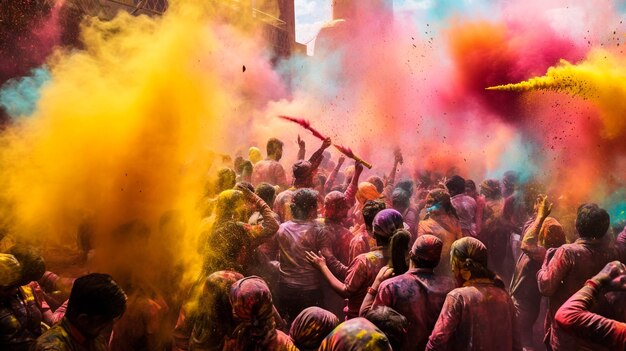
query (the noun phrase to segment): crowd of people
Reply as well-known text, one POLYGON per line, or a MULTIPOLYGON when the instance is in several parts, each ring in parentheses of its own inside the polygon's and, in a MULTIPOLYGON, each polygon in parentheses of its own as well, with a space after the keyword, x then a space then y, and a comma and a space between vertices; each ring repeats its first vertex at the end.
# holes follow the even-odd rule
MULTIPOLYGON (((289 173, 281 163, 284 143, 274 137, 267 142, 265 159, 259 149, 251 146, 247 157, 237 157, 230 167, 221 168, 199 203, 202 219, 198 247, 203 259, 202 273, 180 299, 179 294, 150 291, 137 284, 125 284, 126 277, 97 273, 72 278, 48 271, 39 249, 18 243, 0 255, 0 350, 25 350, 302 350, 626 350, 626 265, 626 230, 611 223, 608 212, 594 203, 579 204, 572 233, 551 215, 553 205, 540 184, 508 171, 499 179, 487 179, 478 184, 457 174, 429 174, 414 180, 396 180, 403 158, 398 150, 389 173, 361 179, 364 169, 360 161, 344 168, 346 158, 331 159, 329 138, 306 160, 306 144, 298 138, 299 153, 289 173)), ((119 230, 119 240, 141 240, 147 233, 140 223, 132 223, 119 230)), ((174 234, 183 225, 175 212, 163 216, 159 230, 174 234)), ((179 288, 179 273, 174 266, 172 272, 163 272, 171 292, 179 288)), ((93 245, 85 231, 79 231, 79 243, 88 251, 93 245)))

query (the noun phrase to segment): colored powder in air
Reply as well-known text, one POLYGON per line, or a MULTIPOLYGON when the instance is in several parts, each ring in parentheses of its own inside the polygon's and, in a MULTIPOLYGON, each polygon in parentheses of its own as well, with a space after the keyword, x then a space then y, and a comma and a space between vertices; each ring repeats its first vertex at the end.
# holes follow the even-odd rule
POLYGON ((586 60, 578 64, 572 64, 563 60, 559 65, 549 68, 544 76, 534 78, 519 83, 488 87, 489 90, 510 91, 518 91, 549 90, 571 94, 591 101, 600 109, 600 117, 604 125, 603 134, 607 139, 614 139, 622 135, 626 126, 626 103, 626 58, 604 50, 593 50, 588 56, 586 60))
POLYGON ((4 108, 10 116, 14 118, 22 116, 31 115, 34 111, 40 96, 40 90, 45 83, 49 81, 51 77, 48 69, 44 67, 40 67, 32 70, 31 75, 20 79, 16 78, 8 81, 4 84, 0 90, 0 106, 4 108))

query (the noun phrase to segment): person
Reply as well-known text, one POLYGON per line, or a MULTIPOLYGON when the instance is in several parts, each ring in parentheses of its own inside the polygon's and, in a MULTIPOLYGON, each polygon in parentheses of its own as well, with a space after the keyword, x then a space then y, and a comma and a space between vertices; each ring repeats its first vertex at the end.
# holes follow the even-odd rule
MULTIPOLYGON (((322 159, 323 152, 332 144, 331 138, 327 138, 323 142, 321 146, 316 152, 312 154, 308 161, 306 160, 299 160, 292 166, 293 178, 292 187, 278 194, 275 201, 274 208, 275 213, 277 213, 281 222, 286 222, 292 218, 291 209, 291 203, 295 190, 305 188, 314 188, 315 186, 314 181, 315 175, 322 159)), ((320 202, 324 201, 320 198, 320 202)))
POLYGON ((405 350, 424 349, 439 315, 447 294, 457 286, 452 278, 434 273, 434 268, 439 264, 443 242, 437 237, 430 235, 422 235, 414 243, 410 252, 410 271, 381 282, 377 279, 368 291, 360 312, 362 317, 368 310, 368 303, 374 309, 383 306, 389 306, 408 319, 406 340, 402 341, 404 346, 397 350, 405 350))
POLYGON ((230 290, 230 301, 234 318, 237 323, 232 334, 228 335, 222 351, 260 351, 264 350, 285 351, 298 351, 289 337, 277 328, 279 316, 274 307, 271 293, 266 283, 260 277, 250 276, 241 279, 234 283, 230 290))
POLYGON ((565 332, 570 337, 575 337, 586 341, 592 349, 621 350, 626 349, 626 322, 613 320, 592 312, 594 306, 603 293, 609 291, 626 291, 626 266, 617 260, 607 264, 600 272, 590 279, 560 307, 555 316, 555 323, 557 327, 565 332))
POLYGON ((248 149, 248 158, 250 162, 254 165, 255 165, 261 161, 262 161, 262 156, 261 152, 258 147, 253 146, 248 149))
POLYGON ((455 210, 451 203, 450 195, 443 189, 435 189, 430 191, 426 198, 426 206, 427 218, 419 222, 418 227, 418 237, 427 234, 433 235, 437 237, 443 242, 442 253, 439 263, 434 270, 435 274, 452 277, 452 272, 450 264, 450 248, 453 242, 461 238, 463 234, 462 233, 455 210))
POLYGON ((312 251, 319 252, 327 258, 334 272, 345 272, 346 268, 333 256, 331 242, 324 229, 315 219, 317 215, 317 193, 311 189, 306 188, 295 190, 293 198, 292 206, 293 219, 281 224, 276 236, 278 246, 279 270, 279 280, 278 285, 279 299, 278 303, 279 309, 289 324, 304 308, 312 306, 321 306, 323 301, 322 286, 322 279, 316 269, 307 262, 306 251, 312 251))
POLYGON ((361 213, 363 224, 357 226, 353 230, 353 237, 350 242, 349 249, 349 262, 351 262, 359 255, 365 253, 370 252, 372 248, 376 246, 376 242, 373 235, 373 229, 372 224, 373 220, 378 213, 386 208, 384 201, 374 200, 368 200, 364 205, 361 211, 361 213))
POLYGON ((505 266, 505 259, 509 245, 511 228, 507 224, 502 218, 504 202, 502 198, 500 182, 496 179, 487 179, 480 184, 480 195, 477 199, 477 211, 476 226, 477 238, 483 242, 486 246, 490 256, 489 267, 501 277, 506 270, 505 266))
POLYGON ((391 351, 392 349, 389 340, 385 334, 371 322, 364 318, 360 317, 343 322, 338 326, 325 338, 320 346, 319 351, 354 351, 358 350, 367 351, 391 351))
POLYGON ((317 351, 324 338, 338 326, 340 322, 336 315, 324 309, 317 307, 308 307, 301 312, 294 320, 290 329, 289 334, 295 346, 301 351, 317 351))
POLYGON ((29 306, 33 303, 35 303, 41 315, 42 322, 49 326, 57 323, 63 316, 65 312, 66 304, 61 305, 53 312, 46 299, 46 294, 38 282, 42 279, 46 271, 46 267, 45 262, 37 250, 33 247, 22 244, 17 244, 9 249, 8 253, 14 256, 20 264, 21 268, 21 278, 19 283, 20 287, 19 289, 20 295, 27 297, 25 305, 29 306))
POLYGON ((362 210, 364 206, 367 201, 377 200, 381 200, 381 195, 373 184, 366 182, 360 182, 358 186, 357 192, 356 196, 357 202, 353 210, 351 211, 352 213, 353 222, 357 225, 363 225, 362 210))
MULTIPOLYGON (((340 190, 336 189, 338 187, 335 184, 339 177, 340 173, 340 170, 344 163, 346 159, 346 157, 342 155, 338 158, 338 159, 337 163, 330 173, 324 185, 326 195, 328 193, 329 193, 334 190, 341 191, 343 191, 343 189, 340 190)), ((341 173, 342 177, 344 173, 341 173)), ((341 184, 338 186, 341 187, 341 184)))
POLYGON ((602 239, 610 227, 610 217, 607 211, 592 203, 585 203, 578 208, 575 226, 580 238, 573 243, 563 245, 556 249, 548 250, 542 267, 537 274, 538 287, 541 294, 549 298, 549 305, 545 325, 546 336, 545 341, 554 350, 576 350, 576 345, 584 344, 584 342, 575 338, 560 337, 554 334, 554 316, 563 303, 583 285, 585 281, 593 276, 607 264, 617 258, 616 252, 606 243, 602 239))
POLYGON ((393 350, 400 350, 410 345, 405 344, 408 330, 408 322, 407 318, 393 309, 387 306, 381 306, 369 310, 363 317, 365 318, 377 327, 386 335, 393 350))
POLYGON ((477 199, 479 195, 477 189, 476 185, 474 181, 470 179, 466 179, 465 182, 465 193, 468 197, 469 196, 475 200, 477 199))
POLYGON ((286 189, 288 185, 287 177, 284 168, 280 163, 283 153, 283 149, 284 143, 278 139, 274 138, 270 138, 266 144, 267 157, 265 160, 254 163, 254 168, 252 176, 252 182, 255 186, 264 182, 279 186, 283 189, 286 189))
POLYGON ((229 299, 231 286, 239 280, 244 278, 240 273, 229 271, 220 271, 210 274, 199 287, 198 291, 192 290, 187 303, 181 308, 173 336, 173 351, 193 350, 222 351, 225 337, 232 334, 236 324, 232 312, 232 307, 229 299))
POLYGON ((26 351, 42 333, 42 315, 37 303, 36 299, 31 290, 22 289, 20 286, 23 282, 22 273, 23 268, 18 261, 13 255, 2 253, 0 256, 0 349, 6 350, 26 351))
POLYGON ((107 342, 109 333, 116 320, 122 316, 126 307, 126 295, 109 274, 92 273, 76 279, 71 291, 65 316, 60 323, 52 327, 38 338, 30 351, 52 351, 87 350, 92 351, 108 350, 107 342))
POLYGON ((445 185, 451 197, 450 200, 454 208, 459 219, 459 223, 463 236, 467 236, 476 237, 475 219, 476 213, 476 201, 471 197, 465 194, 465 179, 457 175, 455 175, 446 181, 445 185))
POLYGON ((419 220, 417 210, 413 207, 411 203, 411 199, 412 193, 402 188, 396 188, 392 193, 391 197, 392 201, 392 208, 395 209, 402 214, 403 218, 409 229, 411 236, 411 240, 410 245, 412 245, 415 240, 417 236, 417 226, 419 220))
POLYGON ((521 248, 523 252, 518 259, 510 288, 510 292, 516 311, 517 324, 520 331, 520 339, 523 347, 528 351, 541 346, 536 344, 533 335, 533 326, 539 315, 542 300, 537 283, 537 274, 545 258, 546 250, 559 247, 565 243, 565 232, 557 220, 549 216, 553 205, 547 201, 547 196, 541 194, 537 199, 535 207, 535 217, 527 222, 523 230, 524 235, 521 248))
POLYGON ((209 274, 218 270, 231 269, 245 274, 253 259, 255 250, 263 241, 272 236, 277 232, 279 225, 272 210, 264 201, 245 186, 238 185, 236 190, 228 190, 223 192, 218 196, 213 225, 205 236, 205 242, 200 244, 204 246, 205 264, 205 272, 209 274), (246 202, 253 205, 262 215, 262 223, 255 225, 249 225, 244 211, 246 202))
POLYGON ((391 244, 394 240, 394 236, 408 236, 408 234, 404 229, 404 224, 401 214, 395 210, 391 209, 386 209, 378 213, 373 221, 373 232, 378 246, 373 248, 369 253, 362 254, 358 256, 351 262, 345 279, 343 282, 336 278, 328 267, 324 256, 311 251, 307 251, 307 258, 310 263, 322 272, 322 274, 335 292, 348 300, 345 310, 348 319, 358 317, 361 305, 365 297, 368 288, 371 286, 382 267, 390 263, 392 255, 390 248, 391 244))
POLYGON ((513 304, 502 283, 493 272, 487 268, 488 255, 486 247, 479 240, 472 237, 464 237, 454 242, 451 248, 451 264, 454 275, 460 287, 453 290, 447 295, 441 312, 427 343, 426 350, 521 350, 515 326, 515 313, 513 304))

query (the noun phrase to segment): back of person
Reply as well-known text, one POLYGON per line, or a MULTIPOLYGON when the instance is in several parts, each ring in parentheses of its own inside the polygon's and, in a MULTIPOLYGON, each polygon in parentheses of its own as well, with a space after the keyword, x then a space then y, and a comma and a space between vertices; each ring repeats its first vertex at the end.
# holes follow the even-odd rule
POLYGON ((270 159, 266 159, 255 164, 252 176, 252 182, 255 186, 265 182, 273 185, 286 186, 286 174, 284 169, 282 165, 277 161, 270 159))
POLYGON ((311 221, 292 220, 282 224, 277 234, 277 239, 279 247, 280 277, 280 284, 304 290, 316 290, 320 288, 321 278, 318 270, 306 260, 306 251, 318 252, 321 248, 322 242, 323 229, 318 223, 311 221))
POLYGON ((381 305, 390 307, 406 317, 409 323, 406 340, 403 344, 405 350, 423 350, 426 346, 430 334, 436 322, 447 295, 456 285, 452 278, 433 274, 432 269, 426 269, 414 268, 403 274, 383 282, 379 288, 377 296, 372 308, 374 309, 381 305))
POLYGON ((361 305, 367 293, 367 288, 371 286, 375 279, 378 272, 387 262, 381 250, 376 250, 359 255, 350 264, 346 278, 345 283, 349 291, 353 293, 348 299, 347 309, 345 310, 348 319, 358 317, 361 305))
POLYGON ((490 351, 513 350, 513 332, 514 308, 510 298, 505 290, 490 283, 482 283, 478 282, 464 287, 458 288, 449 293, 438 322, 430 338, 427 350, 436 350, 442 348, 453 350, 479 350, 490 351), (454 335, 445 343, 440 342, 451 334, 454 335))
POLYGON ((451 202, 456 211, 459 218, 459 223, 464 236, 469 236, 476 237, 475 227, 476 201, 471 197, 464 194, 460 194, 451 197, 451 202))
POLYGON ((436 218, 432 218, 419 222, 418 229, 418 236, 426 234, 434 235, 443 242, 443 247, 439 263, 435 269, 435 274, 452 277, 452 272, 450 264, 450 248, 453 242, 461 237, 462 235, 460 228, 457 223, 447 216, 440 216, 436 218))

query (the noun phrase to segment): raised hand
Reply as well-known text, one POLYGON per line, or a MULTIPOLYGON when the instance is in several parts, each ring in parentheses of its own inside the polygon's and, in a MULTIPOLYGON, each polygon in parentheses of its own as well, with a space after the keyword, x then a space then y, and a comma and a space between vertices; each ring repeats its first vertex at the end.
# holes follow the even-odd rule
POLYGON ((536 201, 537 215, 539 217, 544 219, 548 217, 551 212, 553 204, 547 201, 547 195, 539 195, 536 201))

